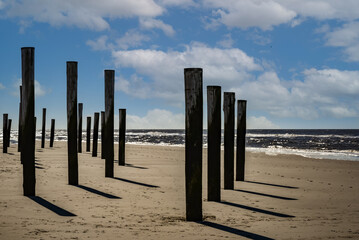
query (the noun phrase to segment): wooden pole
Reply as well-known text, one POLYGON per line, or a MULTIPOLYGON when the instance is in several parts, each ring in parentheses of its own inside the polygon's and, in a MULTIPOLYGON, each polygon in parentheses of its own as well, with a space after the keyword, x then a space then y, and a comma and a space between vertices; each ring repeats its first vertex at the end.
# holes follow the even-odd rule
POLYGON ((45 139, 46 131, 45 133, 46 129, 46 108, 43 108, 42 121, 42 133, 41 144, 41 148, 44 148, 45 146, 45 139))
POLYGON ((50 147, 53 147, 54 140, 55 130, 55 119, 51 119, 51 124, 50 139, 50 147))
POLYGON ((35 187, 36 183, 35 172, 35 136, 36 132, 34 111, 35 109, 34 86, 34 55, 35 49, 32 47, 27 47, 25 48, 21 48, 22 66, 22 108, 21 127, 22 131, 21 136, 21 161, 23 164, 23 190, 24 196, 35 196, 35 187))
POLYGON ((37 122, 37 117, 34 117, 34 133, 33 137, 34 135, 35 146, 36 148, 36 131, 37 127, 36 129, 37 124, 36 126, 37 122))
POLYGON ((245 154, 246 132, 246 109, 247 101, 245 100, 238 100, 237 103, 237 141, 236 168, 236 181, 244 181, 245 171, 245 154))
POLYGON ((83 107, 83 103, 79 103, 78 106, 78 153, 82 153, 82 123, 83 107))
POLYGON ((18 152, 22 151, 21 150, 21 125, 22 109, 22 87, 21 85, 19 86, 20 90, 20 98, 19 109, 19 113, 18 130, 18 152))
POLYGON ((126 126, 126 109, 119 109, 119 159, 118 164, 124 166, 125 164, 125 144, 126 126))
POLYGON ((67 122, 68 144, 68 181, 70 185, 78 185, 78 164, 77 143, 77 80, 78 76, 77 67, 78 62, 67 62, 67 122))
POLYGON ((90 146, 91 130, 91 117, 88 116, 87 119, 87 128, 86 143, 86 152, 90 152, 90 146))
POLYGON ((202 70, 201 68, 186 68, 184 69, 186 113, 185 120, 185 164, 186 198, 186 221, 202 221, 202 147, 203 125, 203 103, 202 70))
POLYGON ((7 134, 8 118, 8 114, 3 114, 3 153, 7 153, 7 134))
POLYGON ((104 147, 104 143, 105 127, 105 112, 103 111, 101 111, 101 159, 105 159, 104 147))
POLYGON ((215 201, 220 202, 221 196, 220 192, 221 186, 221 160, 220 162, 221 154, 221 86, 207 86, 207 104, 208 126, 208 135, 207 139, 208 145, 207 149, 208 167, 208 182, 207 180, 208 188, 208 201, 215 201))
POLYGON ((234 117, 235 93, 231 92, 224 92, 224 100, 223 104, 224 116, 224 189, 234 189, 234 117))
POLYGON ((115 70, 105 70, 105 126, 104 143, 105 143, 104 147, 105 155, 105 177, 114 177, 114 82, 115 70))
POLYGON ((11 130, 12 119, 8 119, 7 130, 7 147, 10 147, 11 130))
POLYGON ((98 134, 99 122, 99 113, 97 112, 95 113, 94 114, 94 119, 93 136, 93 147, 92 156, 95 157, 97 156, 98 138, 98 134))

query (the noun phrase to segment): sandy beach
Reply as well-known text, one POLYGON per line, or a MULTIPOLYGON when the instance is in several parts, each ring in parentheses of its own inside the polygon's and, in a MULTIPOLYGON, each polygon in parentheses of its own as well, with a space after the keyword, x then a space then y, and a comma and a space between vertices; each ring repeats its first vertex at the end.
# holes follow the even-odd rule
MULTIPOLYGON (((0 153, 0 239, 334 239, 359 238, 359 162, 311 159, 292 155, 281 155, 273 156, 262 153, 247 153, 246 174, 246 182, 235 182, 235 190, 222 190, 222 203, 207 202, 206 148, 203 152, 203 204, 204 222, 184 222, 185 211, 184 178, 184 147, 177 147, 126 145, 126 166, 118 166, 115 160, 115 178, 105 178, 104 160, 85 152, 79 155, 79 186, 71 186, 67 184, 67 155, 66 142, 55 142, 54 147, 50 149, 47 141, 45 149, 41 149, 38 141, 36 147, 36 198, 23 197, 22 184, 22 167, 16 145, 11 145, 8 154, 0 153)), ((117 159, 117 145, 115 145, 115 159, 117 159)))

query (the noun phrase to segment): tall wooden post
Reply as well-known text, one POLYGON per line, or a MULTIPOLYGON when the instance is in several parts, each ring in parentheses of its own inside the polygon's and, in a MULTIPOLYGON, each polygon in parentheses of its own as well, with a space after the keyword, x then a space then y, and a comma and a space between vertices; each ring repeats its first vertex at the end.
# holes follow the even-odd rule
POLYGON ((35 148, 36 146, 36 136, 37 124, 36 126, 37 122, 37 117, 34 117, 34 130, 33 135, 35 143, 35 148))
POLYGON ((87 128, 86 143, 86 152, 90 152, 90 146, 91 130, 91 117, 88 116, 87 119, 87 128))
POLYGON ((78 76, 77 67, 77 62, 67 62, 67 122, 68 144, 68 180, 70 185, 78 185, 78 164, 77 143, 77 80, 78 76))
POLYGON ((185 164, 186 198, 186 221, 202 221, 202 148, 203 126, 203 103, 202 70, 201 68, 184 68, 186 116, 185 114, 185 164))
POLYGON ((55 130, 55 119, 51 119, 51 124, 50 139, 50 147, 53 147, 54 140, 55 130))
POLYGON ((43 108, 42 121, 42 133, 41 144, 41 148, 44 148, 45 146, 45 139, 46 131, 45 133, 46 129, 46 108, 43 108))
POLYGON ((7 130, 7 147, 10 147, 11 130, 12 119, 8 119, 7 130))
POLYGON ((234 189, 234 121, 235 117, 234 113, 235 99, 235 93, 231 92, 225 92, 224 95, 223 109, 224 111, 224 189, 234 189))
POLYGON ((244 181, 245 169, 245 154, 246 132, 246 107, 247 101, 245 100, 238 100, 237 103, 237 141, 236 168, 236 181, 244 181))
POLYGON ((7 134, 8 118, 8 114, 3 114, 3 153, 7 153, 7 134))
POLYGON ((105 132, 104 137, 105 137, 104 141, 105 145, 104 144, 105 160, 105 177, 114 177, 114 82, 115 70, 105 70, 105 132))
POLYGON ((18 152, 22 151, 21 150, 21 125, 22 109, 22 87, 21 85, 19 86, 20 90, 20 98, 19 109, 19 113, 18 130, 18 152))
POLYGON ((83 107, 83 103, 79 103, 78 106, 78 153, 82 153, 82 123, 83 107))
POLYGON ((119 109, 119 155, 119 159, 118 164, 124 166, 125 164, 125 144, 126 126, 126 109, 119 109))
POLYGON ((103 111, 101 111, 101 159, 105 159, 104 144, 105 127, 105 112, 103 111))
POLYGON ((94 119, 93 136, 93 145, 92 156, 95 157, 97 156, 98 138, 98 134, 99 122, 99 113, 97 112, 95 113, 94 114, 94 119))
POLYGON ((208 131, 208 135, 207 139, 208 145, 207 151, 208 163, 208 182, 207 180, 208 188, 208 201, 216 201, 220 202, 221 198, 220 190, 221 188, 221 160, 220 162, 221 154, 221 86, 207 86, 207 99, 208 131))
POLYGON ((36 183, 35 174, 35 136, 36 132, 34 111, 35 109, 34 86, 34 55, 35 49, 32 47, 27 47, 25 48, 21 48, 22 64, 22 108, 21 127, 22 131, 21 142, 21 161, 23 164, 23 190, 24 196, 35 196, 35 187, 36 183))

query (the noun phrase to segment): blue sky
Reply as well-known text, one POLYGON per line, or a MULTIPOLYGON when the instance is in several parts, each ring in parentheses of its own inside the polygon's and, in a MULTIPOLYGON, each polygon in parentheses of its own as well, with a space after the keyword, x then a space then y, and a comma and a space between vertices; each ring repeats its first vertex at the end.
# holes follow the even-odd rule
MULTIPOLYGON (((184 90, 183 67, 202 67, 204 72, 204 100, 206 100, 206 85, 221 85, 223 91, 234 91, 237 99, 247 99, 247 128, 359 128, 359 0, 225 0, 101 0, 51 0, 0 0, 0 113, 8 113, 16 129, 17 124, 19 99, 19 85, 21 81, 21 47, 35 46, 36 114, 41 120, 42 108, 47 107, 48 128, 52 117, 56 119, 58 128, 66 128, 66 61, 78 61, 78 102, 84 103, 84 118, 104 109, 104 69, 114 69, 116 73, 115 110, 117 123, 119 108, 127 108, 127 128, 184 128, 184 90)), ((206 105, 204 105, 204 123, 206 127, 206 105)))

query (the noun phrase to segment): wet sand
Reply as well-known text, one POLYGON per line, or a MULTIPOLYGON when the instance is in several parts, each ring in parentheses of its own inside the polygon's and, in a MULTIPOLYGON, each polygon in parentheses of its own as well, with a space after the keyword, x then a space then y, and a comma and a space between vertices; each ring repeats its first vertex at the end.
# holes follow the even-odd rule
MULTIPOLYGON (((71 186, 67 184, 67 153, 66 142, 56 142, 51 150, 46 142, 46 149, 41 149, 38 141, 36 147, 36 198, 24 197, 22 187, 22 167, 16 144, 9 147, 9 154, 0 153, 0 239, 331 239, 359 238, 359 162, 311 159, 292 155, 282 155, 272 156, 261 153, 247 153, 246 174, 246 182, 235 182, 234 190, 222 190, 222 203, 207 201, 206 150, 204 150, 203 183, 203 204, 204 222, 184 222, 185 211, 184 148, 174 147, 126 145, 126 158, 127 166, 118 166, 115 161, 115 178, 105 178, 104 160, 85 152, 79 154, 79 186, 71 186)), ((117 145, 115 145, 115 159, 117 159, 117 145)))

